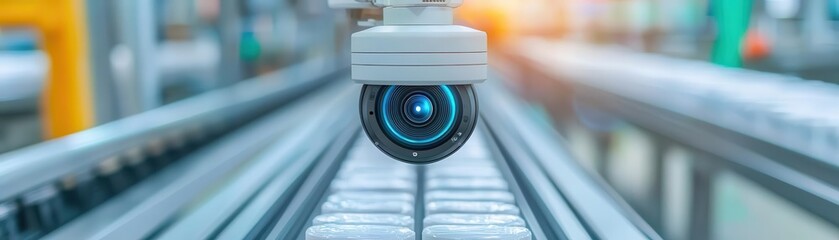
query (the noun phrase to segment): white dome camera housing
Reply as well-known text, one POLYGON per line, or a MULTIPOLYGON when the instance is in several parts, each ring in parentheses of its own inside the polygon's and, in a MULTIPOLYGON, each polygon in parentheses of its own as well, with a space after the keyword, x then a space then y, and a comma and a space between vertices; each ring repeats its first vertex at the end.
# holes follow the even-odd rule
POLYGON ((462 146, 472 133, 477 122, 478 114, 477 96, 472 85, 486 81, 487 75, 487 42, 485 33, 468 27, 453 25, 453 9, 462 4, 462 0, 378 0, 372 1, 334 0, 329 3, 334 6, 341 6, 338 1, 358 5, 354 7, 383 7, 383 26, 378 26, 353 34, 351 40, 352 62, 352 80, 363 85, 360 100, 360 114, 364 130, 376 146, 389 156, 405 162, 420 164, 436 162, 452 154, 462 146))

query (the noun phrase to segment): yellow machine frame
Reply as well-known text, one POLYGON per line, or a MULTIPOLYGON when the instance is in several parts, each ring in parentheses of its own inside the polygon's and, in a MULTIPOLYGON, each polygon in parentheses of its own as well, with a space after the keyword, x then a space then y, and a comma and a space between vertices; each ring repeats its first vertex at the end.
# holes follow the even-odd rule
POLYGON ((45 137, 54 138, 73 133, 88 128, 94 124, 94 116, 92 105, 88 56, 85 15, 85 0, 0 0, 0 26, 18 26, 33 27, 40 31, 42 39, 42 46, 48 55, 50 60, 49 72, 42 96, 42 115, 45 137))

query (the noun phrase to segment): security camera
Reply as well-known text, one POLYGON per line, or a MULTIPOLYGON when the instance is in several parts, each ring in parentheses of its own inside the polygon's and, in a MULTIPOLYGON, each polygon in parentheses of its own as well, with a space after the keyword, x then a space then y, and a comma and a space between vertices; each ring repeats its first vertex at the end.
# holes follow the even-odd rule
POLYGON ((363 128, 370 139, 381 151, 398 160, 410 163, 421 164, 436 162, 456 152, 468 139, 474 130, 478 119, 478 105, 477 96, 472 85, 483 82, 487 79, 487 42, 485 33, 468 27, 453 25, 453 10, 462 4, 462 0, 330 0, 330 6, 344 8, 383 8, 383 24, 353 34, 351 38, 352 80, 363 85, 360 96, 359 109, 363 128))

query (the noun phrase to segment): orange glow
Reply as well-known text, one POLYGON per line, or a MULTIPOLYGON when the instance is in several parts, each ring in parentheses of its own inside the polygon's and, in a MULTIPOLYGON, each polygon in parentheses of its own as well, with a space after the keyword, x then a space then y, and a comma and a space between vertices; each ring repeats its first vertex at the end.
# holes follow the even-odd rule
POLYGON ((474 1, 464 1, 464 5, 457 9, 457 16, 464 24, 486 32, 490 44, 501 42, 509 35, 513 19, 511 17, 512 9, 517 5, 510 3, 515 1, 495 0, 490 0, 474 1))
POLYGON ((758 31, 753 29, 748 32, 744 42, 743 53, 744 58, 748 60, 754 60, 761 59, 766 57, 770 54, 771 50, 771 46, 769 45, 768 40, 758 31))
POLYGON ((486 32, 491 45, 501 45, 520 36, 533 34, 544 35, 555 35, 564 33, 567 27, 568 11, 565 1, 537 0, 509 1, 511 0, 467 0, 457 11, 457 17, 464 24, 486 32))

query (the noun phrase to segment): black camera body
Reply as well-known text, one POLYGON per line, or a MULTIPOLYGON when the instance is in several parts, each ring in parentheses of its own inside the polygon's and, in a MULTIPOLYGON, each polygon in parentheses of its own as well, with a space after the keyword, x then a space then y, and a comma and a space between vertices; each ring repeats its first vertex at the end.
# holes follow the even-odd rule
POLYGON ((477 97, 472 85, 443 85, 421 86, 387 85, 363 85, 359 106, 361 120, 364 130, 375 146, 388 155, 403 162, 418 164, 424 164, 436 162, 454 153, 466 142, 473 132, 478 120, 478 106, 477 97))

